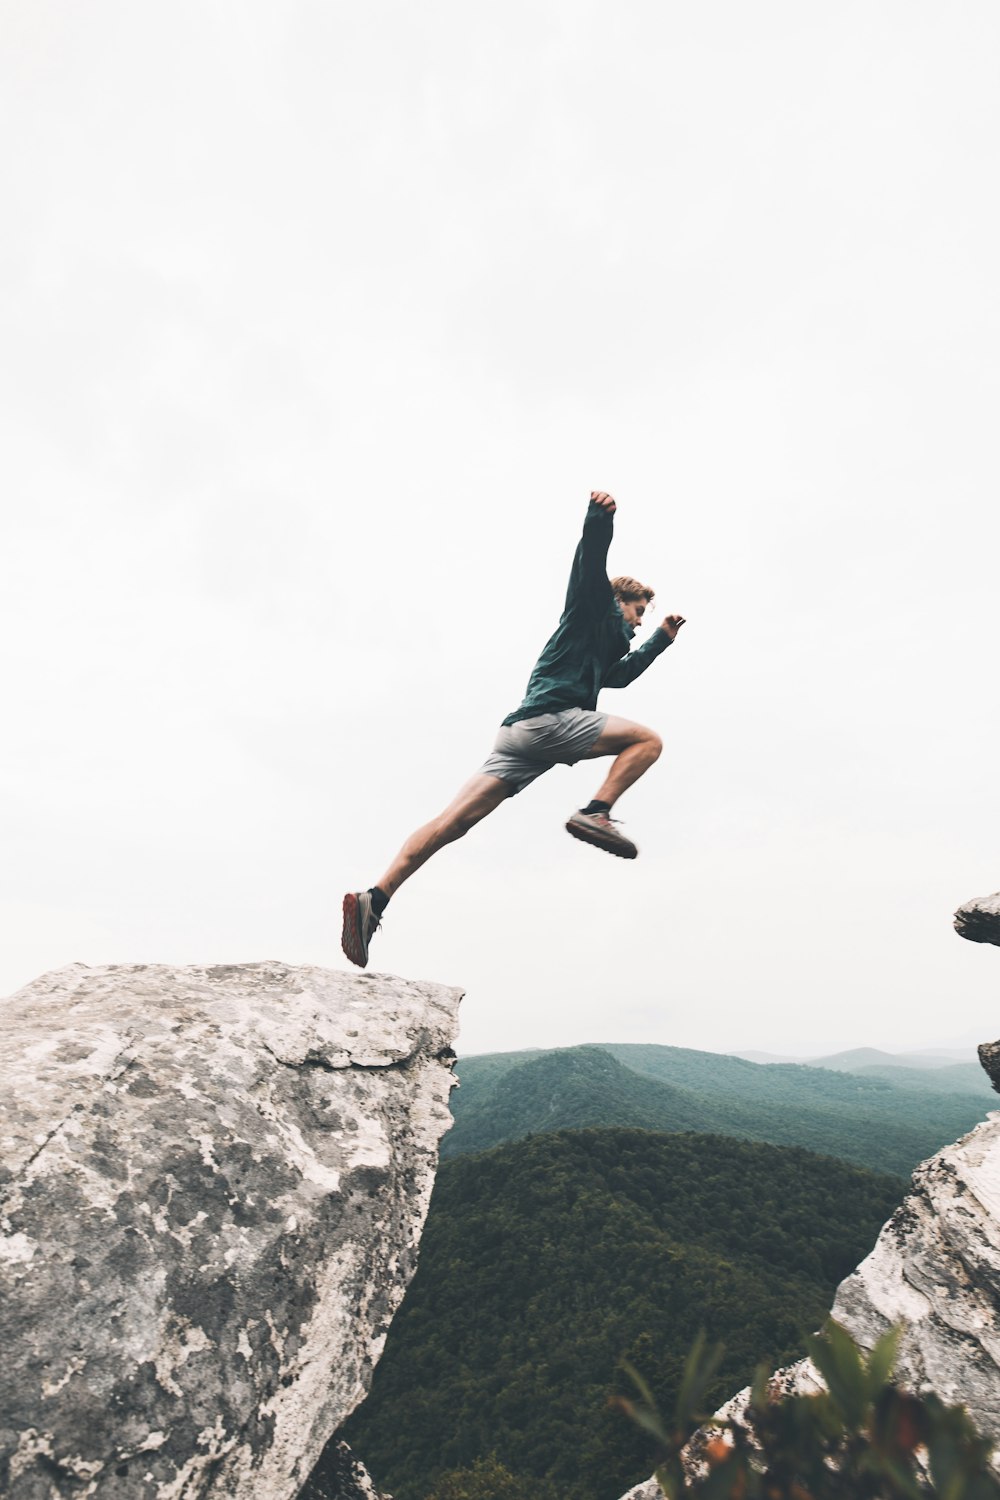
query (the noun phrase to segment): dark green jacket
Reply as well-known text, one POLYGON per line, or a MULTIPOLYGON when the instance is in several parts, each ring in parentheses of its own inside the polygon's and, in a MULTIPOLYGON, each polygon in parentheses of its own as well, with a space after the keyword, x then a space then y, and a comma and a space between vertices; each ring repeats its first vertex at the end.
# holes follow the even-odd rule
POLYGON ((634 631, 626 624, 606 573, 606 559, 613 532, 613 515, 591 501, 584 523, 583 534, 574 558, 563 614, 532 672, 522 704, 502 721, 507 726, 520 720, 573 707, 594 710, 601 687, 623 687, 638 677, 672 640, 659 626, 642 646, 630 653, 629 644, 634 631))

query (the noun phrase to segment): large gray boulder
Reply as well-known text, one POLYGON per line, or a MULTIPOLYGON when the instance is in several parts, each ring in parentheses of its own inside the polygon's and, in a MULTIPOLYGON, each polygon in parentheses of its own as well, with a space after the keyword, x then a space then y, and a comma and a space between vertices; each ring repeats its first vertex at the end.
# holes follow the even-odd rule
POLYGON ((298 1494, 326 1441, 365 1395, 389 1324, 414 1269, 447 1112, 460 991, 374 974, 353 975, 272 962, 216 967, 73 966, 38 980, 0 1006, 0 1494, 11 1500, 96 1496, 109 1500, 285 1500, 298 1494))

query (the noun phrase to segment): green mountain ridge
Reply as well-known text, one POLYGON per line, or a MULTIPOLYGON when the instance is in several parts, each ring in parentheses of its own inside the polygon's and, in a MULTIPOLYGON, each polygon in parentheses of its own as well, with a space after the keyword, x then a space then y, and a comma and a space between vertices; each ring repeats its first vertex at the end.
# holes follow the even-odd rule
POLYGON ((738 1138, 801 1147, 880 1171, 903 1173, 980 1122, 993 1098, 987 1078, 959 1064, 955 1083, 942 1090, 931 1081, 951 1071, 891 1069, 889 1078, 876 1071, 853 1073, 799 1064, 758 1064, 731 1056, 651 1044, 596 1043, 573 1048, 461 1058, 455 1068, 461 1085, 451 1098, 455 1125, 442 1144, 443 1159, 484 1150, 508 1141, 567 1128, 630 1126, 661 1131, 709 1131, 738 1138))
POLYGON ((479 1130, 470 1122, 463 1137, 463 1151, 476 1151, 531 1134, 595 1126, 629 1125, 652 1130, 711 1130, 716 1122, 712 1111, 687 1090, 641 1075, 620 1062, 608 1049, 595 1045, 538 1054, 497 1076, 490 1087, 490 1120, 503 1120, 503 1135, 494 1135, 494 1125, 484 1121, 479 1130))
POLYGON ((933 1073, 959 1065, 978 1067, 974 1050, 970 1048, 965 1058, 944 1053, 892 1053, 876 1048, 862 1047, 807 1060, 810 1065, 838 1071, 856 1071, 874 1066, 923 1070, 933 1073))
POLYGON ((903 1088, 937 1093, 966 1094, 982 1099, 984 1092, 984 1086, 989 1087, 982 1067, 977 1063, 952 1063, 930 1069, 905 1067, 900 1065, 861 1065, 855 1070, 858 1076, 877 1077, 903 1088))
POLYGON ((811 1066, 851 1071, 867 1065, 889 1065, 932 1070, 958 1063, 977 1065, 975 1045, 970 1044, 964 1047, 934 1047, 908 1052, 890 1052, 880 1048, 866 1047, 853 1048, 831 1054, 811 1055, 780 1054, 754 1049, 735 1049, 726 1054, 757 1063, 805 1063, 811 1066))

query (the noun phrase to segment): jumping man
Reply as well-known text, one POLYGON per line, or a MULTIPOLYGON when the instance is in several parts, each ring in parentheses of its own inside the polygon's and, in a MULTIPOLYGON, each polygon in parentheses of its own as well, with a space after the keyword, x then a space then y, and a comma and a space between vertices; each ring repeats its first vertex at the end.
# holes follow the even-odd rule
POLYGON ((654 596, 652 589, 625 575, 609 580, 605 569, 617 502, 605 492, 592 492, 581 539, 575 554, 563 614, 531 674, 523 703, 503 721, 492 754, 442 813, 411 836, 375 887, 344 896, 342 947, 349 960, 360 967, 367 966, 369 946, 387 904, 398 888, 440 848, 455 840, 554 765, 607 756, 616 757, 594 800, 571 816, 565 828, 574 837, 620 857, 634 859, 639 851, 609 816, 617 800, 660 756, 663 741, 652 729, 597 711, 598 694, 603 687, 624 687, 635 679, 674 641, 685 617, 668 615, 645 644, 630 653, 629 644, 654 596))

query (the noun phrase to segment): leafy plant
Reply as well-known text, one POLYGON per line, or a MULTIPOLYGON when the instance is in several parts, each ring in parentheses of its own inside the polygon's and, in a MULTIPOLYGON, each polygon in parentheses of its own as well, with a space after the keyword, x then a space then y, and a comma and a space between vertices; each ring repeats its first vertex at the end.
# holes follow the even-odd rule
POLYGON ((701 1334, 689 1352, 672 1419, 663 1419, 648 1387, 636 1371, 628 1369, 640 1397, 635 1403, 618 1397, 616 1404, 656 1441, 660 1452, 655 1476, 668 1500, 1000 1500, 1000 1481, 990 1465, 991 1443, 978 1434, 962 1406, 948 1406, 934 1395, 920 1396, 902 1390, 892 1379, 901 1331, 894 1328, 879 1341, 867 1359, 843 1328, 831 1320, 808 1344, 809 1353, 827 1388, 822 1394, 773 1396, 766 1367, 757 1371, 743 1424, 715 1419, 702 1408, 724 1354, 720 1345, 710 1347, 701 1334))

